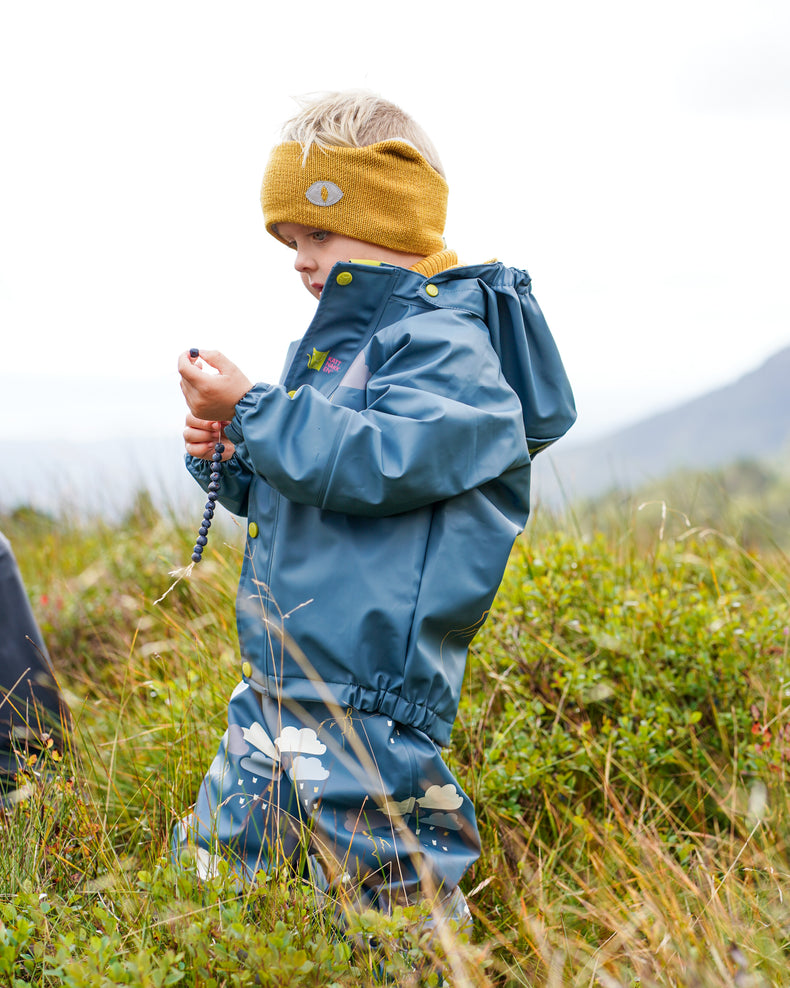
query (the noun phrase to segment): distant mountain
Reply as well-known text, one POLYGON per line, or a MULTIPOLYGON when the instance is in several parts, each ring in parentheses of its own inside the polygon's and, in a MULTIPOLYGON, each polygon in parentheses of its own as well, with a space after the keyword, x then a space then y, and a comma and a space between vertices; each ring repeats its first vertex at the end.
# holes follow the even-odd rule
POLYGON ((790 346, 734 382, 662 413, 652 416, 597 440, 576 446, 572 442, 572 434, 553 449, 537 458, 535 468, 535 489, 538 497, 552 504, 597 495, 613 488, 632 490, 652 479, 663 477, 680 469, 710 469, 745 459, 756 460, 773 459, 790 450, 790 346))

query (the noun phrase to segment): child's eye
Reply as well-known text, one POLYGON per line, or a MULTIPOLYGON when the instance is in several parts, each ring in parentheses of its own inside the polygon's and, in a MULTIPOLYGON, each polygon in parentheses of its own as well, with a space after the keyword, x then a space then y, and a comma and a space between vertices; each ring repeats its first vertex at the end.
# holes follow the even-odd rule
POLYGON ((316 242, 321 243, 325 242, 330 235, 328 231, 315 231, 311 236, 316 242))

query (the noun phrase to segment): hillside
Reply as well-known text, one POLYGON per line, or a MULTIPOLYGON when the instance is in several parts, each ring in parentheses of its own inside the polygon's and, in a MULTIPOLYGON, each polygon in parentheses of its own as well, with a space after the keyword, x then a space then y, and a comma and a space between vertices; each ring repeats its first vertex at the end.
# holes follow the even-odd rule
POLYGON ((536 489, 541 499, 551 502, 594 496, 613 488, 636 489, 648 481, 684 469, 710 469, 742 460, 763 460, 777 458, 790 442, 790 346, 777 353, 760 366, 732 383, 583 445, 574 446, 571 436, 538 461, 536 467, 536 489))

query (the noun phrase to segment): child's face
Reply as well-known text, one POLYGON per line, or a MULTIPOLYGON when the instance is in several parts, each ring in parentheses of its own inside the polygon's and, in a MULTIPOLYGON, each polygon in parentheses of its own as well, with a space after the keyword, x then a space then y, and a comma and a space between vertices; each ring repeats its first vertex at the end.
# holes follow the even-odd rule
POLYGON ((277 232, 296 252, 295 268, 300 274, 304 285, 314 297, 319 298, 333 265, 338 262, 346 262, 352 260, 369 260, 380 261, 408 268, 422 258, 417 255, 410 255, 349 237, 294 223, 282 223, 277 225, 277 232))

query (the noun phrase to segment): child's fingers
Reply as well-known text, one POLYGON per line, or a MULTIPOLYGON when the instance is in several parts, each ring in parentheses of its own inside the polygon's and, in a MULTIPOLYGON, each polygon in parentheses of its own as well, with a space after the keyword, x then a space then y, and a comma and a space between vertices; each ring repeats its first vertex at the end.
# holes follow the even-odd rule
POLYGON ((201 428, 194 428, 186 426, 182 434, 185 442, 196 443, 216 444, 220 439, 220 433, 218 429, 208 430, 201 428))
POLYGON ((220 430, 225 427, 228 423, 202 419, 198 418, 189 410, 186 415, 186 426, 191 429, 201 430, 212 435, 219 435, 220 430))
POLYGON ((195 358, 192 358, 190 351, 184 351, 179 355, 177 367, 181 376, 187 379, 191 379, 202 372, 196 365, 195 358))
POLYGON ((194 457, 204 459, 210 459, 218 441, 223 441, 226 447, 222 459, 225 460, 234 454, 235 447, 224 435, 224 428, 230 423, 199 419, 189 411, 186 416, 185 427, 182 434, 187 452, 194 457))
POLYGON ((201 430, 193 430, 185 429, 182 435, 185 443, 197 445, 215 445, 218 440, 216 436, 201 430))
POLYGON ((197 459, 211 460, 214 449, 214 443, 197 443, 185 442, 185 451, 191 456, 197 459))
POLYGON ((178 369, 183 378, 190 380, 196 380, 198 375, 215 373, 224 374, 232 372, 237 367, 223 353, 217 350, 209 350, 192 348, 180 354, 178 361, 178 369))
MULTIPOLYGON (((188 454, 198 459, 212 460, 216 445, 214 441, 208 442, 197 442, 185 441, 185 449, 188 454)), ((232 443, 226 442, 224 450, 221 457, 223 461, 228 459, 235 453, 235 447, 232 443)))
POLYGON ((227 373, 228 369, 236 367, 222 352, 215 350, 201 350, 200 352, 200 357, 202 361, 222 373, 227 373))

